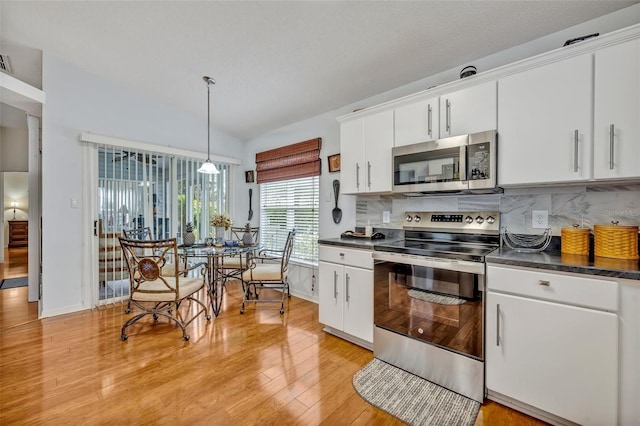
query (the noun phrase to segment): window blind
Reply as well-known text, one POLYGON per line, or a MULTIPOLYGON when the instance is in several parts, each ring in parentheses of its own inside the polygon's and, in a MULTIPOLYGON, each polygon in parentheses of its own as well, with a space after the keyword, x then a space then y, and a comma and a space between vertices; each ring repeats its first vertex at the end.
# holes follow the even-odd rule
POLYGON ((257 182, 258 184, 320 175, 321 167, 320 154, 322 138, 313 139, 282 147, 262 152, 256 153, 256 160, 257 182))
POLYGON ((319 177, 313 177, 301 178, 263 184, 260 188, 260 242, 265 248, 273 250, 283 250, 289 230, 297 230, 291 259, 317 264, 318 254, 318 248, 317 244, 319 223, 319 177))

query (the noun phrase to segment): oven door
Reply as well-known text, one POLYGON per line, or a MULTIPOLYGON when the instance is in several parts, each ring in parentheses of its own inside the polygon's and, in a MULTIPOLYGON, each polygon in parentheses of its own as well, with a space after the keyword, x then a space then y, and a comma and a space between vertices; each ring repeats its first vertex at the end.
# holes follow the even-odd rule
POLYGON ((462 191, 468 189, 466 158, 466 147, 468 143, 468 134, 444 139, 393 148, 392 152, 393 162, 393 192, 404 192, 462 191))
POLYGON ((483 339, 484 263, 429 258, 392 253, 375 252, 374 256, 374 326, 481 361, 484 356, 483 339))

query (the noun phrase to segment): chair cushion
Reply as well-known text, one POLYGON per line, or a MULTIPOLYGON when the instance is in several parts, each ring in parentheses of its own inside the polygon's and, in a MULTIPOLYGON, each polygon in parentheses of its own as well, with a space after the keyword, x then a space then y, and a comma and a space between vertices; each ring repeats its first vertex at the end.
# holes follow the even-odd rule
POLYGON ((281 271, 281 267, 280 263, 274 264, 269 264, 265 263, 263 264, 257 264, 254 269, 250 269, 244 272, 242 276, 243 281, 247 282, 252 281, 272 281, 279 282, 283 280, 286 276, 286 270, 284 276, 282 276, 281 271))
POLYGON ((232 257, 224 257, 224 258, 220 266, 223 269, 245 269, 246 267, 246 260, 238 256, 234 256, 232 257))
MULTIPOLYGON (((176 297, 175 292, 157 293, 146 293, 138 291, 133 291, 131 298, 137 301, 161 302, 164 301, 173 301, 184 298, 198 291, 204 284, 203 278, 179 277, 179 293, 176 297)), ((145 282, 138 288, 150 291, 165 291, 169 289, 165 283, 160 279, 145 282)), ((175 279, 171 278, 166 280, 170 288, 175 290, 175 279)))

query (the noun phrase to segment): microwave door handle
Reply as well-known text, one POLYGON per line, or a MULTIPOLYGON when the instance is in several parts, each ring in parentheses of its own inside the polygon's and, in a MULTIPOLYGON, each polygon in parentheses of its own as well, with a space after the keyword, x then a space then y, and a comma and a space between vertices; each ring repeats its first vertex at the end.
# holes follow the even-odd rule
POLYGON ((461 146, 460 149, 459 165, 460 175, 460 181, 463 182, 467 181, 467 146, 461 146))

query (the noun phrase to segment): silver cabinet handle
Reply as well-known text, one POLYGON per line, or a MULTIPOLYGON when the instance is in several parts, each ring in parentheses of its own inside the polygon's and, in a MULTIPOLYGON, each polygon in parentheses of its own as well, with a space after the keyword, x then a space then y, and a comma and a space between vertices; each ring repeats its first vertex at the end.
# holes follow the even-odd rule
POLYGON ((348 274, 346 274, 346 294, 346 302, 349 302, 350 298, 349 293, 349 280, 350 278, 348 274))
POLYGON ((539 285, 544 286, 550 286, 550 282, 546 280, 539 280, 538 283, 539 285))
POLYGON ((610 124, 610 154, 609 166, 610 170, 614 170, 614 133, 615 127, 614 129, 614 124, 610 124))
POLYGON ((359 163, 356 162, 356 187, 359 191, 359 172, 360 166, 359 168, 359 163))
POLYGON ((578 146, 579 138, 579 131, 576 129, 574 132, 574 170, 572 171, 577 172, 578 170, 578 154, 579 144, 578 146))
POLYGON ((334 271, 334 299, 337 299, 338 292, 337 291, 337 283, 338 275, 336 271, 334 271))
POLYGON ((369 161, 367 163, 367 175, 368 187, 370 190, 371 186, 371 165, 369 161))
POLYGON ((497 304, 497 315, 496 313, 497 323, 496 341, 496 345, 499 346, 500 346, 500 304, 497 304))
POLYGON ((431 105, 428 105, 427 116, 428 137, 432 137, 432 109, 431 105))
POLYGON ((451 108, 451 104, 449 100, 447 98, 446 103, 446 131, 449 133, 451 133, 451 124, 450 126, 451 118, 450 110, 451 108))

